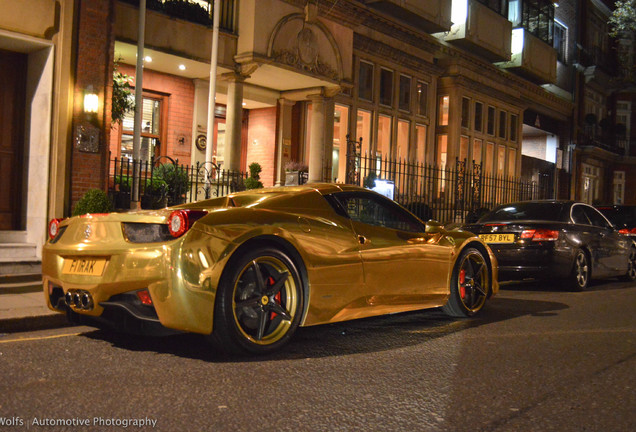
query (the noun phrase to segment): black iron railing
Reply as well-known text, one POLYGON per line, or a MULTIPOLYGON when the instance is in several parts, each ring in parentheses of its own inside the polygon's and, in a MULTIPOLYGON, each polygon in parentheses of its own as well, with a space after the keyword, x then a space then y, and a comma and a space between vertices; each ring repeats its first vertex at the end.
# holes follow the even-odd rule
POLYGON ((552 191, 548 182, 523 181, 515 178, 482 173, 482 165, 457 160, 454 166, 439 166, 401 160, 393 160, 365 155, 355 154, 349 158, 348 167, 347 183, 368 187, 372 187, 377 184, 376 179, 389 181, 394 191, 394 199, 420 217, 425 220, 433 218, 443 222, 464 222, 500 204, 520 200, 552 198, 552 191))
POLYGON ((158 208, 222 196, 245 189, 244 181, 247 177, 246 173, 238 171, 226 170, 211 162, 188 165, 181 164, 169 157, 164 156, 149 161, 139 160, 134 160, 123 157, 110 159, 109 174, 109 195, 116 209, 130 209, 132 202, 139 201, 143 209, 158 208))

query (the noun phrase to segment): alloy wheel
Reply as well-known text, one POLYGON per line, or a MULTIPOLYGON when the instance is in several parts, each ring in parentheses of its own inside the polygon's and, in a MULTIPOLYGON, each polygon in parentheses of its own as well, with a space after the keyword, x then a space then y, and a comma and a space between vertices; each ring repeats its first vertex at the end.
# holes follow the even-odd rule
POLYGON ((482 308, 486 300, 487 294, 488 272, 487 266, 482 255, 478 253, 469 253, 464 257, 459 269, 458 286, 458 290, 460 298, 465 307, 472 312, 475 312, 482 308))
POLYGON ((240 272, 234 287, 232 306, 235 322, 241 334, 251 342, 261 345, 267 345, 277 342, 286 335, 290 328, 294 317, 298 312, 299 296, 295 281, 287 265, 277 258, 269 256, 262 256, 254 259, 246 264, 240 272))
POLYGON ((584 252, 579 252, 576 258, 575 263, 575 268, 574 272, 576 282, 579 288, 584 288, 588 285, 589 271, 588 264, 586 256, 584 252))

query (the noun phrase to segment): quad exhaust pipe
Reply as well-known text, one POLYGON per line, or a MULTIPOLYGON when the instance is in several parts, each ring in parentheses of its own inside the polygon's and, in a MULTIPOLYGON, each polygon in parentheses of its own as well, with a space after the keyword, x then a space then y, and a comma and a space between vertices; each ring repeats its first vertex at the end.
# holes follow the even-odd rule
POLYGON ((94 303, 91 295, 89 292, 82 290, 69 290, 65 295, 65 302, 67 306, 73 308, 83 310, 92 310, 94 303))

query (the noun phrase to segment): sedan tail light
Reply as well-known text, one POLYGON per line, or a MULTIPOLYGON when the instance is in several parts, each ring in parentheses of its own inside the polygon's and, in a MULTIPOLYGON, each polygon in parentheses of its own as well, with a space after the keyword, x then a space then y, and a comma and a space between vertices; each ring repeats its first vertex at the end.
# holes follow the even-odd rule
POLYGON ((57 219, 53 219, 49 222, 48 229, 48 233, 50 240, 54 239, 57 234, 58 234, 59 224, 62 220, 63 219, 55 218, 57 219))
POLYGON ((529 230, 524 230, 521 234, 520 239, 530 239, 533 241, 557 241, 559 234, 559 230, 537 229, 533 229, 529 230))
POLYGON ((179 237, 189 230, 196 221, 207 214, 207 211, 193 210, 175 210, 170 215, 168 221, 168 227, 171 235, 176 238, 179 237))

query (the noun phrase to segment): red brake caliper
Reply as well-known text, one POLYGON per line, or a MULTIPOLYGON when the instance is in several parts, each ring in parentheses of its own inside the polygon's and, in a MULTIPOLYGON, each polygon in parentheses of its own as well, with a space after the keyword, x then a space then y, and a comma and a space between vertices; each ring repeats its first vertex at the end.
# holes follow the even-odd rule
MULTIPOLYGON (((281 302, 281 295, 280 291, 274 296, 274 299, 280 306, 281 302)), ((270 276, 267 281, 268 286, 272 286, 275 284, 275 280, 270 276)), ((276 313, 272 311, 271 313, 270 311, 270 322, 276 315, 276 313)))
POLYGON ((466 273, 464 269, 460 269, 459 280, 459 284, 460 296, 463 300, 464 299, 466 295, 465 280, 466 273))

